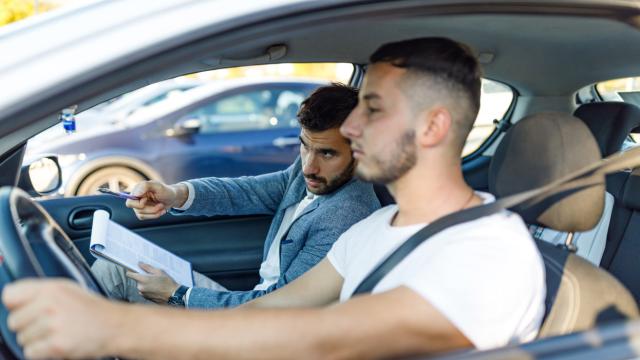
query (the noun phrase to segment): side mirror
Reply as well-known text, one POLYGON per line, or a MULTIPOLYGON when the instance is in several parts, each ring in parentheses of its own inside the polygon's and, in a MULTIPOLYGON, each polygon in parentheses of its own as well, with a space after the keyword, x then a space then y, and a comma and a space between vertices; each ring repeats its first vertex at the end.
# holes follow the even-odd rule
POLYGON ((59 189, 62 183, 61 174, 61 170, 57 156, 46 156, 23 166, 21 170, 18 183, 18 187, 24 190, 32 196, 38 196, 50 194, 59 189))
POLYGON ((195 134, 199 132, 201 127, 201 123, 200 119, 194 118, 186 118, 188 119, 181 120, 176 123, 173 128, 167 130, 165 135, 175 137, 182 136, 186 136, 195 134))

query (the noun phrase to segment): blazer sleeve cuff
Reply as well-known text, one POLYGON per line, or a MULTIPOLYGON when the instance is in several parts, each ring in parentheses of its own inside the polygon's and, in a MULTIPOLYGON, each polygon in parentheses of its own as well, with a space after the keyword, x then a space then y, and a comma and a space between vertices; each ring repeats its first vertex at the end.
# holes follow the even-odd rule
POLYGON ((188 195, 187 199, 183 205, 182 207, 178 207, 172 208, 172 211, 181 212, 183 212, 189 209, 192 205, 195 198, 195 188, 190 182, 186 181, 185 182, 181 182, 178 184, 183 184, 187 186, 188 190, 188 195))

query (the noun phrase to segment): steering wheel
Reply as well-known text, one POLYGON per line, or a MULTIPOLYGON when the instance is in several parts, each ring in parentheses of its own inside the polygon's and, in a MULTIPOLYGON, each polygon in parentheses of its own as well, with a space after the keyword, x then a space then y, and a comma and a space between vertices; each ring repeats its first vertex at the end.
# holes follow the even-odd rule
MULTIPOLYGON (((59 226, 50 216, 43 207, 31 199, 29 195, 21 189, 10 187, 2 187, 0 191, 0 290, 7 284, 20 279, 31 277, 63 277, 77 281, 82 287, 96 292, 105 295, 104 291, 92 274, 89 266, 73 243, 59 226)), ((8 310, 0 303, 0 357, 7 359, 20 359, 24 358, 21 348, 17 342, 15 333, 9 330, 7 326, 8 310)))

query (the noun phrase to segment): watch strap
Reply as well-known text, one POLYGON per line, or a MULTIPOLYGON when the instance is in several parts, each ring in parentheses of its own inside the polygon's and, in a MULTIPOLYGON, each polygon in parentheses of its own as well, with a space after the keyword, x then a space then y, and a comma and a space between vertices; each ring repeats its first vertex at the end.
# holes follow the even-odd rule
POLYGON ((189 288, 183 285, 180 285, 174 292, 172 296, 168 299, 168 304, 180 306, 185 306, 185 296, 189 288))

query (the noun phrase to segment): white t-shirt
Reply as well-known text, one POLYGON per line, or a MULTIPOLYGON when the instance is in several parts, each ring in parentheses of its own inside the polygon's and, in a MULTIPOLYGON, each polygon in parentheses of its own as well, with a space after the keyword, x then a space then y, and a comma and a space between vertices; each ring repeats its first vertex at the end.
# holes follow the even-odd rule
MULTIPOLYGON (((455 226, 442 231, 420 245, 377 284, 373 290, 374 294, 405 286, 419 294, 446 317, 479 349, 485 349, 533 340, 537 334, 544 314, 545 287, 544 266, 541 256, 524 223, 518 215, 507 211, 499 213, 455 226)), ((398 209, 396 204, 382 208, 353 226, 338 239, 327 256, 331 263, 344 280, 340 298, 341 302, 349 299, 357 286, 380 262, 426 224, 397 227, 390 225, 398 209)), ((495 200, 490 194, 476 192, 488 202, 495 200)))

